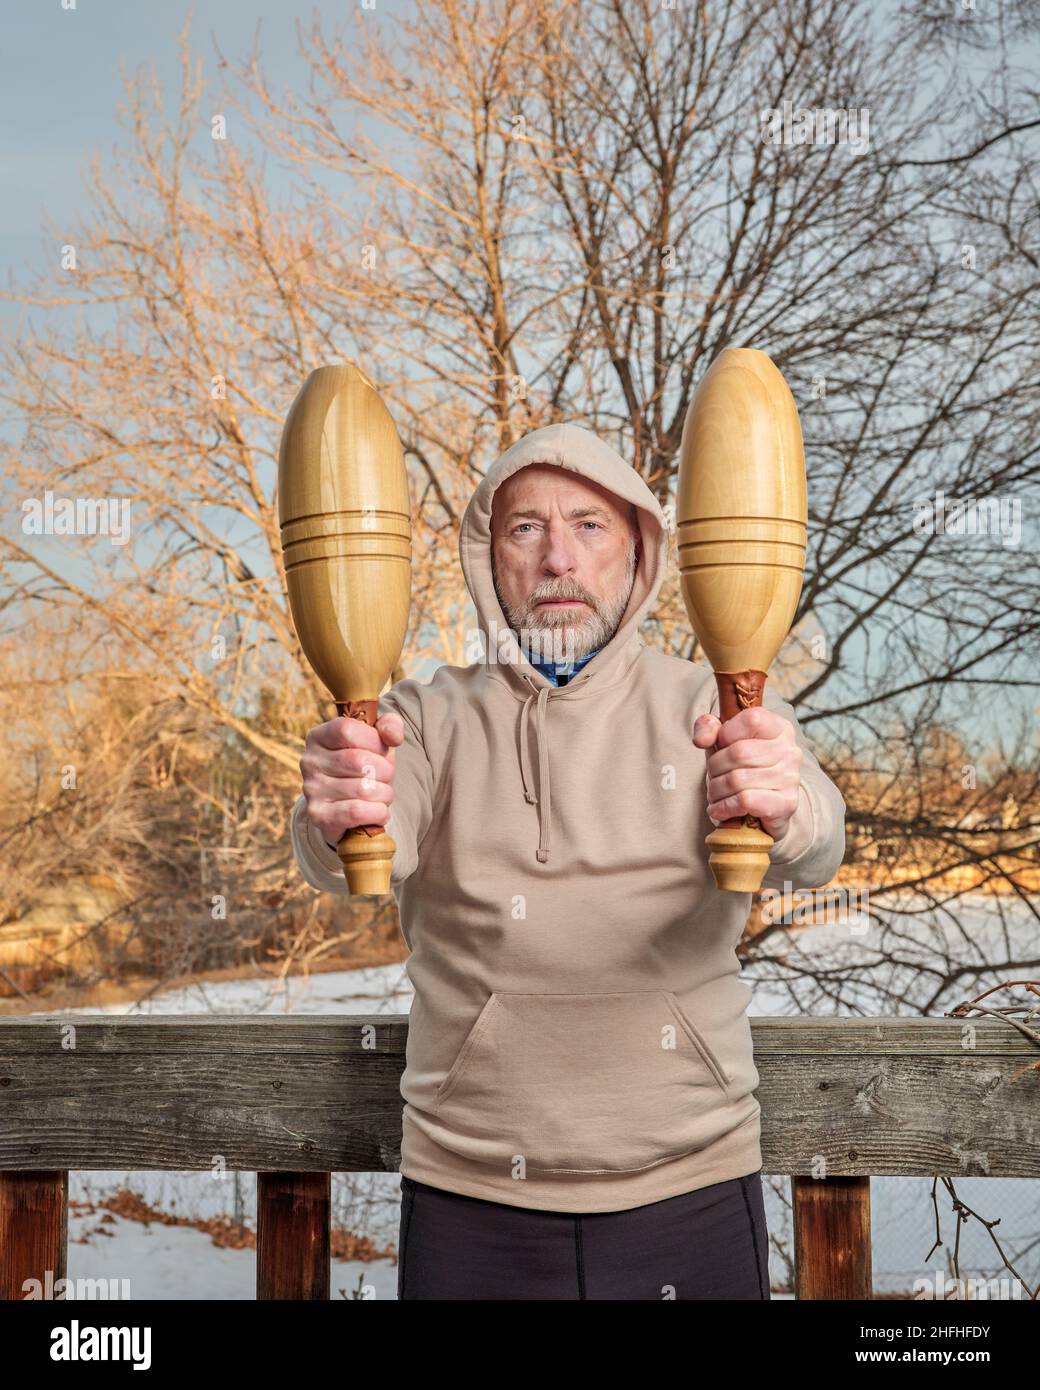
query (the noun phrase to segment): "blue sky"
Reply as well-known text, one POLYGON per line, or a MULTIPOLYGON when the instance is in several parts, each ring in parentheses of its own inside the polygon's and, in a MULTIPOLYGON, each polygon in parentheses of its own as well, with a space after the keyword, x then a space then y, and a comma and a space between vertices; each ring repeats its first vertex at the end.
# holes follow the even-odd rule
MULTIPOLYGON (((307 23, 318 8, 326 26, 352 23, 362 10, 356 0, 317 7, 276 0, 77 0, 75 9, 62 9, 61 0, 34 0, 4 7, 2 78, 0 85, 0 137, 5 205, 0 225, 0 261, 6 290, 12 277, 24 288, 28 272, 54 264, 59 252, 41 229, 46 214, 60 227, 75 228, 87 210, 86 171, 91 154, 98 152, 104 162, 125 137, 115 113, 124 96, 121 73, 153 65, 166 92, 174 98, 180 82, 178 35, 190 15, 192 53, 204 61, 204 75, 215 82, 218 62, 216 44, 235 61, 249 50, 259 22, 264 71, 276 89, 299 80, 307 69, 297 52, 296 21, 307 23)), ((375 8, 363 11, 364 23, 377 24, 407 8, 407 0, 375 0, 375 8)), ((23 312, 20 307, 0 300, 0 322, 10 332, 23 312)))

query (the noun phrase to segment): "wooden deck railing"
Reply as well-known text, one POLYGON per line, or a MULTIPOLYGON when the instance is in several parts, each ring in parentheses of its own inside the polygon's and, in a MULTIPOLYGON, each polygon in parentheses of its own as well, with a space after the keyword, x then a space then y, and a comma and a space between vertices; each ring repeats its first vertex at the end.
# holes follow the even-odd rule
MULTIPOLYGON (((25 1281, 66 1276, 68 1171, 73 1170, 236 1170, 257 1172, 257 1298, 328 1299, 330 1295, 330 1173, 398 1170, 407 1016, 81 1016, 0 1018, 0 1298, 22 1299, 25 1281)), ((758 1018, 752 1024, 763 1124, 764 1172, 792 1175, 797 1298, 871 1298, 870 1175, 1040 1176, 1040 1059, 1031 1041, 1000 1022, 907 1018, 848 1019, 758 1018)))

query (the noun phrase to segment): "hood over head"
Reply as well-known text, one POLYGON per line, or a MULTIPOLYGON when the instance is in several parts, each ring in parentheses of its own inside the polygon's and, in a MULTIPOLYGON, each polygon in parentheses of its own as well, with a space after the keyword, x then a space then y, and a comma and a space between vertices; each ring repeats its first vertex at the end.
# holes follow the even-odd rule
POLYGON ((550 805, 549 758, 546 713, 548 703, 621 678, 643 645, 638 631, 663 582, 668 556, 668 534, 660 504, 638 473, 613 449, 587 428, 568 422, 541 427, 523 436, 498 458, 476 488, 464 514, 460 528, 459 553, 466 584, 475 607, 484 647, 483 660, 489 674, 498 673, 523 703, 520 727, 520 761, 526 799, 539 805, 539 861, 546 862, 549 854, 550 805), (631 595, 617 631, 564 687, 555 687, 528 659, 508 623, 495 590, 492 568, 491 516, 494 493, 512 474, 534 463, 554 465, 575 472, 635 507, 642 542, 631 595), (538 795, 534 793, 528 751, 528 716, 535 701, 539 762, 538 795))
POLYGON ((484 661, 519 675, 516 687, 523 693, 523 680, 556 689, 527 659, 510 628, 495 591, 492 571, 491 518, 494 493, 507 479, 524 467, 537 463, 553 465, 575 472, 608 490, 624 502, 635 504, 642 544, 631 596, 617 631, 559 694, 594 679, 598 680, 640 645, 639 627, 656 598, 665 573, 668 551, 667 530, 659 503, 641 477, 612 448, 587 429, 571 422, 541 427, 522 437, 497 459, 475 490, 462 519, 459 542, 460 561, 484 642, 484 661))

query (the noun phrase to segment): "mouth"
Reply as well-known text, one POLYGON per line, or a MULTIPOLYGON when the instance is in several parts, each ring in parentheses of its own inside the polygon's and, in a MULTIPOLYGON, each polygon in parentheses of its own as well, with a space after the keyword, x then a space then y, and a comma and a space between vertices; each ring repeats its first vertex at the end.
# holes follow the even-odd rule
POLYGON ((577 606, 575 605, 587 606, 584 600, 577 598, 566 598, 562 599, 544 599, 537 602, 535 606, 538 607, 543 606, 554 607, 577 606))

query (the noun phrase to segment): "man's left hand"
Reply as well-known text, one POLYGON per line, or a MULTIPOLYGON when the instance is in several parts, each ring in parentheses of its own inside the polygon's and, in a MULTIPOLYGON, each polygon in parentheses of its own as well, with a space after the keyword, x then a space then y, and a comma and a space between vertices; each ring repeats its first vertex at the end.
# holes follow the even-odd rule
POLYGON ((717 823, 746 815, 754 816, 774 840, 783 835, 797 807, 803 754, 790 721, 761 706, 743 710, 723 725, 715 715, 703 714, 694 722, 693 743, 703 749, 718 748, 707 757, 708 785, 708 816, 717 823))

